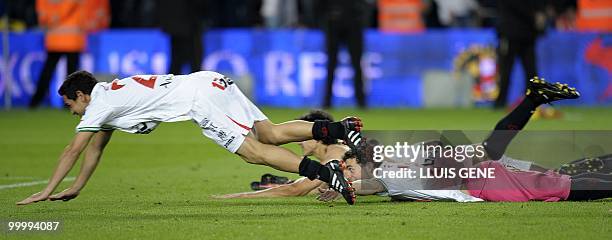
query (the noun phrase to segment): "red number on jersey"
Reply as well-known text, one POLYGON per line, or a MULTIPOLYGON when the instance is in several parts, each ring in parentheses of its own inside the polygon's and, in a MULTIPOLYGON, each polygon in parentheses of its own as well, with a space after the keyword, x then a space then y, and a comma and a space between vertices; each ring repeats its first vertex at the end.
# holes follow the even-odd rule
POLYGON ((131 78, 146 87, 153 89, 155 85, 156 79, 157 81, 157 76, 152 76, 147 80, 144 79, 138 76, 135 76, 131 78))
MULTIPOLYGON (((137 76, 131 78, 137 82, 146 87, 153 89, 155 85, 156 79, 157 81, 157 76, 152 76, 147 80, 137 76)), ((118 82, 120 80, 116 79, 113 82, 112 80, 111 90, 118 90, 124 87, 126 85, 119 85, 118 82)))
POLYGON ((111 90, 118 90, 125 86, 126 85, 119 85, 118 82, 120 80, 116 79, 112 81, 111 90))
POLYGON ((215 78, 212 83, 212 86, 218 88, 222 90, 225 90, 226 86, 227 88, 227 83, 224 79, 216 78, 215 78))

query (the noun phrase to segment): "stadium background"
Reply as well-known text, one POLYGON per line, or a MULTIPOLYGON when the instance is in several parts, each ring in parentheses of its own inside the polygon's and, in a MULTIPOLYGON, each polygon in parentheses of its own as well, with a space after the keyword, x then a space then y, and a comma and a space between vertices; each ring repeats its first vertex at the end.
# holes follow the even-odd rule
MULTIPOLYGON (((408 35, 387 34, 372 30, 367 33, 363 63, 367 84, 368 102, 373 107, 392 107, 467 106, 466 101, 487 102, 473 94, 470 86, 497 73, 494 58, 481 49, 493 51, 497 42, 493 30, 454 30, 440 30, 408 35), (477 71, 472 73, 463 67, 462 61, 476 61, 477 71)), ((206 32, 203 39, 206 49, 202 69, 217 71, 232 77, 255 102, 262 106, 289 107, 316 107, 321 105, 326 72, 325 67, 327 58, 324 52, 324 38, 320 32, 312 30, 285 30, 221 29, 206 32)), ((581 99, 571 103, 582 105, 604 105, 612 103, 612 81, 610 77, 610 46, 612 42, 612 35, 599 33, 554 32, 539 40, 537 50, 539 74, 554 81, 564 82, 577 87, 583 94, 581 99)), ((108 30, 89 37, 87 51, 82 57, 82 68, 95 73, 115 75, 120 78, 138 74, 166 74, 169 57, 169 39, 159 30, 108 30)), ((10 78, 12 85, 12 102, 16 107, 26 106, 34 90, 45 59, 44 37, 41 32, 30 31, 9 34, 10 57, 7 71, 3 69, 2 96, 4 100, 5 77, 10 78)), ((349 67, 347 52, 340 52, 341 65, 337 72, 334 94, 337 105, 350 107, 353 102, 352 71, 349 67)), ((510 96, 510 103, 523 95, 524 84, 521 65, 517 64, 513 74, 510 96)), ((65 67, 59 67, 51 86, 49 103, 55 107, 62 107, 61 97, 55 94, 65 76, 65 67)))
MULTIPOLYGON (((467 239, 608 239, 612 234, 610 201, 543 203, 539 202, 464 204, 437 202, 396 203, 380 197, 360 197, 356 206, 348 206, 341 202, 325 204, 316 202, 312 196, 287 199, 231 200, 223 201, 212 199, 212 195, 249 190, 249 183, 265 173, 296 177, 267 167, 249 165, 203 137, 192 123, 165 124, 147 137, 116 132, 98 169, 78 198, 68 203, 46 202, 18 208, 14 203, 41 189, 57 162, 57 156, 73 136, 77 119, 60 109, 62 104, 55 91, 66 72, 56 71, 47 103, 53 107, 31 111, 25 108, 35 87, 45 57, 42 31, 32 28, 7 34, 8 60, 2 59, 0 92, 4 109, 8 107, 4 87, 7 79, 12 82, 10 110, 0 112, 0 222, 11 220, 62 220, 64 225, 60 232, 50 234, 0 233, 3 239, 65 238, 108 239, 176 238, 259 239, 341 238, 362 239, 450 238, 467 239)), ((368 130, 459 129, 464 130, 489 130, 506 112, 487 109, 490 99, 475 90, 481 86, 494 96, 495 86, 481 84, 496 78, 495 50, 497 39, 493 28, 457 28, 452 27, 411 33, 387 33, 374 28, 368 29, 363 62, 371 110, 353 109, 351 76, 346 53, 342 53, 335 89, 335 102, 343 107, 330 111, 337 118, 349 115, 361 116, 368 130)), ((291 120, 321 103, 326 57, 323 51, 323 34, 315 29, 276 29, 256 28, 249 24, 235 23, 236 28, 213 28, 204 33, 205 56, 201 69, 219 71, 232 77, 274 122, 291 120)), ((581 99, 558 104, 562 118, 531 121, 527 130, 612 130, 612 81, 610 74, 612 36, 609 31, 585 31, 556 29, 552 26, 537 44, 539 73, 548 79, 573 84, 583 93, 581 99)), ((166 73, 169 49, 168 37, 145 21, 141 13, 133 15, 141 22, 132 27, 113 28, 90 35, 86 52, 81 59, 82 68, 107 79, 146 73, 166 73)), ((524 82, 519 63, 512 79, 511 102, 521 96, 524 82)), ((298 145, 288 143, 287 148, 299 152, 298 145)), ((75 177, 79 169, 76 165, 68 177, 75 177)), ((141 2, 144 10, 148 1, 110 1, 115 2, 141 2)), ((59 187, 58 191, 71 185, 69 179, 59 187)), ((242 1, 227 0, 228 4, 236 4, 242 1)))
MULTIPOLYGON (((479 23, 445 27, 405 29, 388 27, 394 22, 385 12, 382 3, 407 8, 416 1, 386 1, 368 1, 370 19, 365 23, 370 29, 366 34, 362 61, 369 104, 374 107, 445 107, 482 105, 497 95, 496 79, 498 70, 495 53, 497 39, 493 24, 487 23, 486 18, 474 13, 469 16, 479 23)), ((316 23, 308 23, 307 19, 301 20, 299 28, 265 27, 260 18, 245 16, 229 11, 214 14, 213 7, 222 8, 232 4, 252 15, 258 13, 257 9, 249 11, 253 2, 231 1, 213 4, 212 0, 202 22, 209 26, 202 38, 204 56, 201 69, 217 71, 232 77, 256 103, 262 106, 289 107, 316 107, 321 105, 326 73, 325 68, 327 57, 324 51, 324 38, 316 23), (224 19, 217 15, 228 15, 224 19)), ((605 105, 612 102, 612 83, 610 76, 612 34, 608 33, 612 24, 591 28, 581 26, 581 19, 588 19, 587 11, 576 10, 578 16, 572 28, 558 23, 563 17, 561 9, 552 19, 544 35, 538 41, 536 47, 537 64, 540 76, 576 86, 583 94, 582 99, 570 103, 581 105, 605 105)), ((137 74, 166 74, 170 59, 169 36, 155 28, 154 17, 146 17, 153 1, 111 1, 111 8, 142 6, 125 18, 113 17, 110 29, 90 34, 85 53, 81 55, 81 68, 103 76, 121 78, 137 74)), ((12 31, 3 38, 2 52, 8 45, 8 51, 1 60, 0 96, 3 100, 2 105, 26 106, 34 91, 45 57, 43 32, 26 19, 27 27, 8 26, 22 31, 12 31), (9 83, 11 87, 10 98, 6 97, 9 83)), ((334 102, 340 106, 353 106, 352 73, 346 51, 341 51, 334 89, 334 102)), ((509 98, 510 104, 522 95, 524 84, 521 64, 515 64, 509 98)), ((55 107, 62 106, 61 99, 55 92, 65 75, 64 61, 60 63, 49 91, 48 103, 55 107)), ((606 1, 580 0, 578 4, 593 2, 602 5, 603 18, 605 22, 606 1)), ((125 15, 125 10, 113 10, 115 15, 125 15)), ((481 1, 482 10, 488 1, 481 1)))

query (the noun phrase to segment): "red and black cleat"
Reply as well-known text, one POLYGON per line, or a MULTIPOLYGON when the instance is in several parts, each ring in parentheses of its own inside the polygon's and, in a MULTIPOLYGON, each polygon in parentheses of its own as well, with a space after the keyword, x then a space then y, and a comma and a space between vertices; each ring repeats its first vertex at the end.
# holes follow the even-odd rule
POLYGON ((345 117, 345 118, 341 120, 341 124, 344 126, 347 131, 355 131, 360 132, 363 127, 363 123, 361 119, 357 117, 351 116, 347 117, 345 117))
POLYGON ((363 123, 360 118, 356 117, 347 117, 343 119, 342 118, 341 123, 345 129, 345 136, 343 140, 345 144, 351 148, 356 154, 357 158, 363 159, 364 155, 362 152, 361 146, 365 142, 361 134, 361 131, 363 127, 363 123))
POLYGON ((355 202, 356 197, 355 196, 354 189, 351 184, 344 176, 342 170, 340 161, 336 160, 332 160, 325 164, 324 166, 329 169, 331 178, 328 183, 329 187, 340 193, 348 204, 353 205, 355 202))

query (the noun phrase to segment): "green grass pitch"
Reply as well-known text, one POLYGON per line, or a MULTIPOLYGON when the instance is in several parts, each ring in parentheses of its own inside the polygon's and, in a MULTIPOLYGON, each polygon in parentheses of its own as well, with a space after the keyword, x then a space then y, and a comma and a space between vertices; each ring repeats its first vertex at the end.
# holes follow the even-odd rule
MULTIPOLYGON (((348 206, 344 202, 322 203, 315 201, 313 196, 279 199, 235 200, 224 201, 211 199, 211 195, 249 190, 249 182, 268 172, 293 177, 297 175, 277 172, 268 167, 249 165, 202 136, 197 126, 189 122, 164 124, 150 135, 132 135, 119 132, 115 133, 93 177, 77 199, 67 202, 45 202, 18 207, 16 202, 42 189, 44 185, 0 189, 0 221, 26 220, 30 221, 63 220, 63 229, 56 233, 0 233, 0 239, 209 239, 328 239, 338 237, 344 239, 609 239, 612 235, 612 201, 546 203, 540 202, 518 203, 397 203, 381 197, 359 197, 356 206, 348 206)), ((0 186, 48 179, 55 166, 59 154, 72 137, 78 120, 66 111, 53 110, 0 112, 0 186)), ((332 112, 338 118, 347 115, 360 115, 369 129, 457 129, 490 130, 504 113, 483 109, 460 110, 448 109, 408 110, 400 109, 378 109, 366 111, 345 109, 332 112)), ((612 108, 563 108, 564 118, 559 120, 539 120, 530 122, 527 129, 584 129, 595 130, 612 129, 612 108)), ((290 120, 306 111, 302 109, 262 109, 275 122, 290 120)), ((69 175, 76 176, 80 161, 69 175)), ((297 152, 297 145, 286 145, 297 152)), ((60 191, 71 183, 63 182, 60 191)))

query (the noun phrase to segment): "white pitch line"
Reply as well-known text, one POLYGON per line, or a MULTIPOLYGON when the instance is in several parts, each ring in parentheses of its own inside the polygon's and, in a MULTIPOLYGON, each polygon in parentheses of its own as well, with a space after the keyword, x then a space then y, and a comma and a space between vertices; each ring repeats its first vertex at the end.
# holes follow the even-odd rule
MULTIPOLYGON (((40 180, 42 181, 38 181, 19 183, 7 185, 0 185, 0 190, 14 188, 32 186, 37 185, 44 184, 48 183, 48 180, 40 180)), ((62 182, 67 181, 72 181, 76 178, 74 177, 68 177, 64 179, 63 178, 62 182)))
POLYGON ((0 180, 6 180, 23 179, 30 179, 28 180, 36 179, 36 177, 20 176, 10 176, 6 177, 0 177, 0 180))

